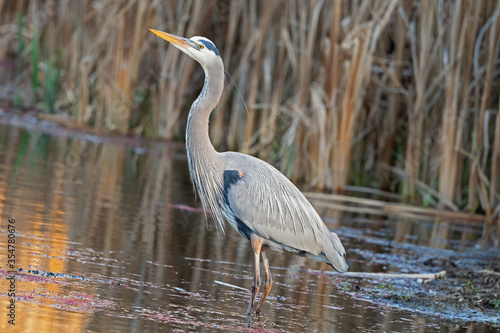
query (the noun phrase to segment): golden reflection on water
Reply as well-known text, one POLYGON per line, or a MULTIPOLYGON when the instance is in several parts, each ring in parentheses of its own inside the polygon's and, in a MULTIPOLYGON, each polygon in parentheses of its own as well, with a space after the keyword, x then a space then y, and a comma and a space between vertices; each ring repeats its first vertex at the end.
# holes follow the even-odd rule
MULTIPOLYGON (((213 330, 222 327, 227 330, 239 329, 245 321, 245 312, 249 293, 236 288, 250 289, 252 272, 250 243, 227 227, 225 238, 218 238, 210 218, 207 224, 202 213, 179 208, 175 205, 195 206, 185 160, 176 158, 177 150, 161 144, 135 148, 113 143, 95 143, 63 137, 55 137, 0 125, 0 207, 1 225, 0 258, 5 258, 6 220, 15 216, 17 232, 16 266, 22 268, 81 276, 82 280, 67 278, 43 278, 27 274, 16 285, 18 293, 16 327, 20 331, 100 331, 104 329, 156 331, 163 329, 213 330)), ((401 316, 359 300, 352 295, 341 291, 342 276, 310 273, 302 269, 330 270, 326 265, 293 255, 271 252, 269 256, 275 283, 264 312, 269 324, 264 327, 298 331, 341 331, 354 327, 401 331, 405 329, 425 327, 426 319, 408 316, 401 321, 401 316)), ((374 266, 366 267, 367 258, 354 258, 352 271, 367 271, 381 269, 374 266)), ((7 280, 1 279, 0 284, 2 304, 6 304, 7 280)), ((397 229, 398 241, 402 241, 409 230, 397 229)), ((0 332, 9 328, 6 320, 0 320, 0 332)))
MULTIPOLYGON (((16 247, 16 264, 18 268, 69 274, 83 273, 87 270, 107 276, 122 273, 124 269, 102 264, 91 266, 65 259, 67 252, 76 247, 70 244, 79 243, 76 248, 97 250, 106 256, 112 253, 118 253, 138 264, 131 269, 141 282, 145 280, 145 261, 154 261, 158 267, 177 265, 173 252, 174 224, 164 222, 171 220, 172 210, 167 203, 172 202, 172 182, 175 177, 185 179, 184 171, 172 172, 173 151, 161 146, 145 156, 135 155, 121 145, 101 145, 60 137, 55 138, 39 133, 30 134, 20 129, 4 127, 0 133, 0 204, 1 228, 5 232, 7 219, 15 217, 17 230, 16 247)), ((49 297, 35 297, 38 291, 54 295, 68 295, 59 284, 34 281, 27 279, 18 279, 16 284, 17 302, 16 329, 23 331, 35 331, 56 326, 67 331, 80 331, 86 327, 89 314, 87 307, 81 312, 69 312, 58 308, 57 299, 54 303, 49 297)), ((156 269, 154 275, 154 281, 162 281, 173 277, 174 270, 156 269)), ((2 233, 2 254, 6 253, 6 234, 2 233)), ((1 279, 0 285, 1 291, 8 290, 8 281, 1 279)), ((8 328, 7 320, 0 320, 0 332, 8 328)), ((106 296, 106 286, 102 286, 104 290, 98 291, 106 296)), ((92 287, 84 290, 91 295, 92 287)), ((124 301, 134 302, 125 295, 124 301)), ((1 296, 8 302, 7 294, 1 296)))
MULTIPOLYGON (((26 269, 40 267, 53 272, 67 272, 67 261, 61 260, 59 256, 64 253, 68 245, 68 226, 62 191, 64 182, 59 169, 48 170, 46 165, 39 165, 36 153, 27 153, 23 156, 20 152, 36 150, 32 138, 18 130, 13 131, 2 132, 4 143, 9 143, 0 156, 2 168, 0 179, 0 213, 2 230, 6 229, 8 219, 15 219, 16 234, 15 253, 16 266, 26 269), (40 167, 42 171, 32 172, 34 168, 40 167)), ((78 331, 85 326, 87 314, 67 312, 51 305, 49 300, 45 305, 30 301, 26 302, 20 300, 16 302, 16 321, 15 329, 19 332, 49 332, 55 327, 63 328, 68 331, 78 331), (59 323, 53 323, 56 318, 59 323)), ((36 299, 40 291, 49 295, 56 295, 64 293, 64 287, 58 284, 33 281, 18 281, 16 283, 16 295, 21 298, 36 299)), ((0 322, 0 331, 7 332, 14 329, 3 316, 0 322)), ((2 251, 1 257, 5 259, 6 247, 6 234, 2 233, 1 247, 2 251)), ((6 291, 10 282, 4 279, 0 279, 0 288, 2 292, 6 291)), ((8 300, 5 293, 2 298, 7 301, 1 304, 7 304, 8 300)))

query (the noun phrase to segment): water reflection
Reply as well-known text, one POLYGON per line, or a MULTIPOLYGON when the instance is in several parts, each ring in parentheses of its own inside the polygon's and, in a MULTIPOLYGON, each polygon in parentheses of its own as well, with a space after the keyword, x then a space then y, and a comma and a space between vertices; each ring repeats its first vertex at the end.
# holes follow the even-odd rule
MULTIPOLYGON (((6 219, 15 217, 17 225, 16 263, 22 270, 16 286, 18 298, 16 328, 20 331, 115 331, 216 330, 233 331, 244 327, 252 273, 250 244, 229 227, 225 238, 218 238, 210 217, 207 225, 192 191, 183 150, 160 143, 133 145, 94 142, 27 131, 0 124, 0 209, 2 237, 0 257, 5 260, 6 219)), ((405 311, 375 305, 344 289, 341 284, 347 280, 351 285, 363 285, 363 280, 305 270, 329 270, 326 265, 292 255, 270 252, 269 257, 276 282, 260 319, 253 319, 252 328, 256 330, 338 332, 355 330, 374 331, 407 331, 439 327, 445 331, 450 327, 436 319, 425 319, 405 311)), ((398 266, 390 267, 377 263, 377 256, 366 258, 362 242, 352 231, 343 233, 346 248, 352 248, 352 271, 398 271, 398 266)), ((371 251, 381 256, 395 252, 382 243, 371 245, 371 251)), ((7 303, 7 282, 3 278, 0 282, 1 298, 7 303)), ((7 320, 0 320, 0 331, 8 329, 7 320)), ((398 230, 398 239, 410 232, 398 230)))

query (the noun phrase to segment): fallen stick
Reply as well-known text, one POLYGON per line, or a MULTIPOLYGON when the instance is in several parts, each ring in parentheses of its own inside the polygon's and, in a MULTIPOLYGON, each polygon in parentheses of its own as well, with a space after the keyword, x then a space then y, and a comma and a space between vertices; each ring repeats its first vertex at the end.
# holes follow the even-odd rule
POLYGON ((480 270, 479 273, 485 274, 496 275, 500 275, 500 272, 498 272, 486 269, 482 269, 484 270, 480 270))
POLYGON ((465 221, 479 225, 484 224, 485 216, 483 215, 457 212, 417 206, 401 203, 388 202, 379 200, 355 197, 345 195, 310 192, 305 192, 304 195, 311 200, 319 207, 328 207, 345 211, 358 212, 381 215, 391 215, 402 216, 425 220, 434 219, 440 217, 449 220, 448 222, 456 220, 465 221))
POLYGON ((213 281, 217 284, 218 284, 229 287, 236 289, 237 289, 249 292, 250 290, 247 289, 239 286, 234 285, 220 281, 216 280, 213 281))
MULTIPOLYGON (((370 278, 374 279, 383 278, 390 278, 394 279, 394 278, 398 279, 405 278, 417 279, 418 283, 427 283, 435 279, 444 277, 446 275, 446 271, 444 270, 437 273, 382 273, 360 272, 346 272, 338 275, 352 277, 370 278)), ((325 271, 312 271, 315 272, 328 273, 325 271)), ((330 272, 335 273, 336 272, 330 272)))

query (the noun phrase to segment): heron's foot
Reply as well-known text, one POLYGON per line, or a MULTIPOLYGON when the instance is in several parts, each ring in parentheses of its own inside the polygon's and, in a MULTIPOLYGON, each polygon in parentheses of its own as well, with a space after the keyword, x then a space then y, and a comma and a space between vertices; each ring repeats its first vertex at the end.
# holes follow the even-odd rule
POLYGON ((254 306, 259 289, 259 284, 261 283, 255 283, 255 281, 252 285, 252 293, 247 311, 247 318, 251 313, 254 306))
POLYGON ((252 319, 252 317, 247 315, 246 320, 245 328, 249 329, 254 328, 252 329, 256 329, 259 331, 266 331, 264 326, 268 319, 269 318, 265 318, 265 320, 261 321, 261 318, 258 314, 255 319, 252 319))

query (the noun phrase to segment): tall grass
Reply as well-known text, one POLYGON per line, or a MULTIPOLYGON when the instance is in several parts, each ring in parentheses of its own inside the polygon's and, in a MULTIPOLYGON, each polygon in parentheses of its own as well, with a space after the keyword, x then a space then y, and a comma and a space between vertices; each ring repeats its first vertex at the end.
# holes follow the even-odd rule
POLYGON ((228 84, 212 117, 211 136, 218 149, 238 149, 258 156, 275 164, 292 179, 319 190, 342 193, 350 189, 350 184, 400 193, 402 201, 452 210, 485 213, 489 226, 500 223, 500 117, 499 113, 500 63, 499 57, 500 3, 465 0, 289 1, 118 1, 81 2, 53 1, 1 2, 0 58, 19 57, 24 67, 17 75, 30 71, 32 86, 22 79, 9 91, 19 92, 28 107, 41 96, 51 100, 45 108, 60 114, 70 114, 78 124, 130 134, 181 140, 189 106, 201 88, 203 73, 196 63, 147 31, 150 27, 184 36, 203 35, 215 42, 249 109, 247 114, 228 84), (38 91, 41 74, 53 76, 54 59, 60 59, 60 71, 54 84, 58 89, 45 95, 38 91), (39 52, 46 46, 50 53, 39 52))

